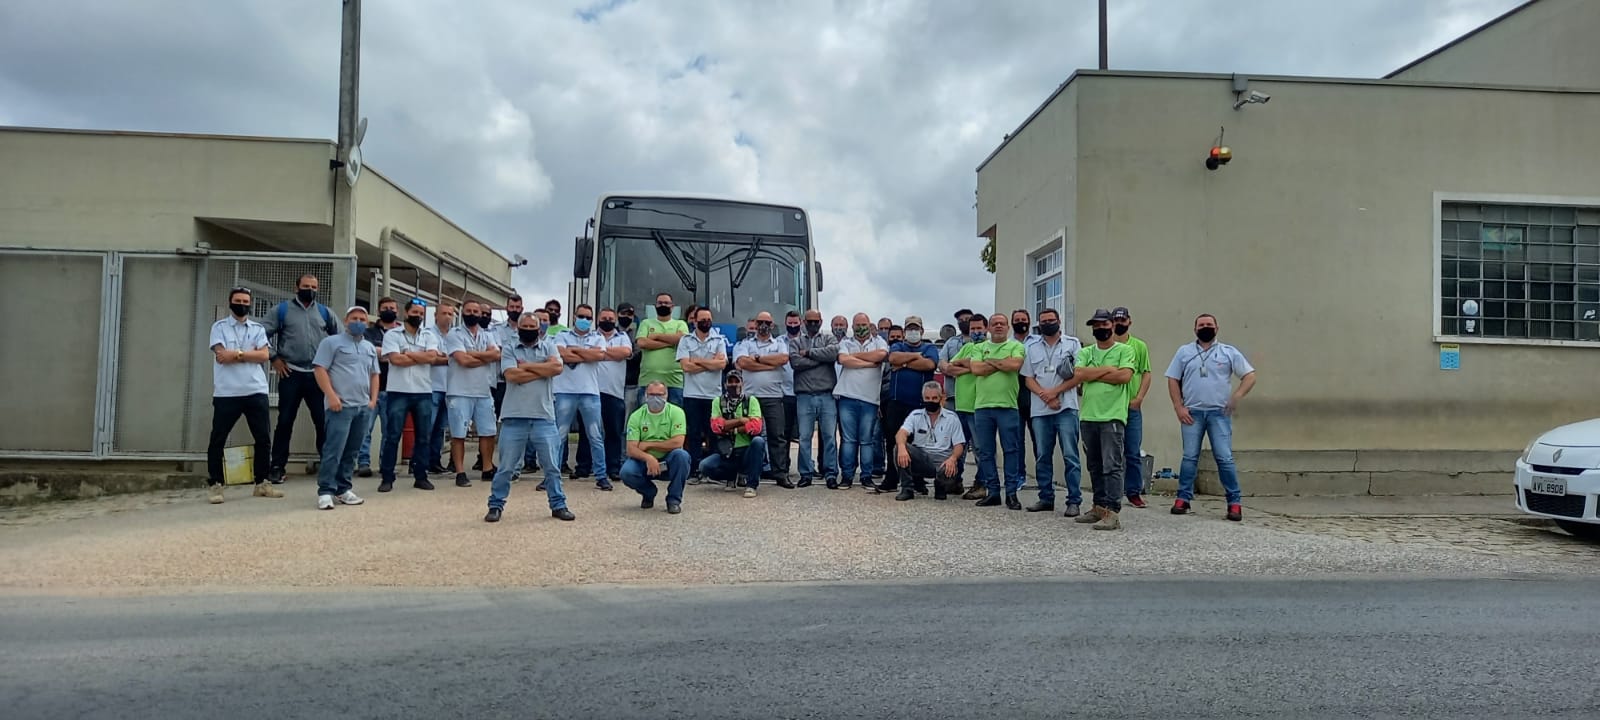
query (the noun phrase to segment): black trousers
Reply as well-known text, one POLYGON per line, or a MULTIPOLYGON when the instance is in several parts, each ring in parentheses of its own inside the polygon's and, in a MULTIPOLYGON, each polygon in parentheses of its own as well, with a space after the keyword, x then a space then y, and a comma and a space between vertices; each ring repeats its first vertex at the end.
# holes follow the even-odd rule
POLYGON ((1036 451, 1037 445, 1037 437, 1031 422, 1031 407, 1032 393, 1027 389, 1024 378, 1019 374, 1018 410, 1022 427, 1027 433, 1030 444, 1028 447, 1024 447, 1019 460, 1021 471, 1024 477, 1024 485, 1026 485, 1026 480, 1028 461, 1036 451))
MULTIPOLYGON (((943 493, 958 493, 962 491, 960 474, 952 475, 945 474, 942 467, 946 459, 932 456, 927 451, 908 442, 908 452, 910 463, 908 467, 900 471, 903 476, 909 476, 921 484, 931 479, 935 480, 937 488, 943 493)), ((893 463, 897 468, 898 462, 893 463)))
POLYGON ((793 443, 798 441, 798 430, 799 426, 798 417, 798 407, 797 396, 793 395, 784 396, 786 436, 786 442, 793 443))
POLYGON ((271 449, 269 400, 265 393, 240 397, 213 397, 213 421, 207 453, 207 467, 209 484, 220 484, 224 483, 223 455, 228 438, 241 416, 245 419, 254 441, 253 471, 255 483, 266 481, 270 469, 271 449))
MULTIPOLYGON (((885 491, 899 489, 902 474, 896 462, 897 450, 896 435, 914 408, 901 402, 891 400, 882 406, 881 430, 884 441, 882 451, 888 459, 885 471, 885 476, 879 487, 885 491)), ((925 486, 925 482, 919 482, 918 485, 925 486)))
POLYGON ((293 429, 297 418, 300 404, 304 403, 309 413, 315 429, 315 445, 319 458, 324 443, 325 432, 324 396, 316 381, 314 373, 290 370, 288 376, 279 379, 278 390, 279 401, 277 423, 271 443, 271 469, 282 470, 287 466, 293 429))
POLYGON ((775 398, 758 398, 761 410, 763 423, 763 434, 767 443, 768 462, 774 477, 786 476, 790 472, 787 414, 788 405, 783 397, 775 398))
MULTIPOLYGON (((625 459, 624 454, 627 416, 627 404, 625 398, 600 393, 602 425, 604 433, 604 447, 608 478, 620 481, 620 469, 625 459)), ((592 454, 591 441, 586 432, 580 431, 577 449, 576 468, 585 470, 592 467, 592 454)))
POLYGON ((710 439, 710 431, 712 399, 685 397, 683 401, 686 423, 685 448, 691 457, 691 472, 698 472, 700 461, 707 455, 706 444, 710 439))

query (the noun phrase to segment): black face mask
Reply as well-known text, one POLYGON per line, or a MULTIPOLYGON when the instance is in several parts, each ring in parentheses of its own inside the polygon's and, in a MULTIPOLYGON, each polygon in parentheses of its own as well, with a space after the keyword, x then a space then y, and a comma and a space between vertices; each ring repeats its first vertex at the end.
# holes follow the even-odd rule
POLYGON ((518 328, 518 337, 521 342, 526 344, 535 342, 538 340, 540 332, 536 329, 526 329, 518 328))
POLYGON ((515 324, 522 314, 521 311, 512 311, 508 310, 507 313, 508 320, 508 324, 515 324))
POLYGON ((619 327, 626 329, 632 325, 633 318, 629 316, 620 316, 618 322, 619 327))
POLYGON ((230 303, 229 308, 233 315, 240 318, 246 317, 249 313, 252 305, 243 303, 230 303))
POLYGON ((484 318, 476 315, 465 315, 463 318, 463 322, 466 327, 482 326, 484 318))
POLYGON ((413 328, 420 328, 424 319, 422 316, 416 316, 408 315, 405 319, 406 324, 413 328))
POLYGON ((553 324, 559 324, 561 315, 559 311, 547 311, 548 316, 549 314, 550 322, 553 324))
POLYGON ((1114 326, 1115 334, 1120 336, 1127 334, 1130 326, 1126 324, 1119 324, 1114 326))
POLYGON ((1026 334, 1029 329, 1029 325, 1025 322, 1012 322, 1012 330, 1017 334, 1026 334))
POLYGON ((397 311, 391 310, 382 310, 379 314, 380 321, 384 323, 393 323, 398 319, 398 315, 397 311))
POLYGON ((302 288, 297 290, 296 296, 302 303, 307 304, 314 302, 317 296, 317 291, 313 289, 302 288))
POLYGON ((1047 337, 1054 337, 1059 333, 1060 329, 1059 323, 1041 323, 1040 328, 1041 334, 1047 337))
POLYGON ((1212 342, 1216 336, 1216 328, 1204 327, 1196 330, 1195 334, 1198 340, 1207 343, 1212 342))
POLYGON ((764 322, 758 322, 756 326, 756 333, 759 335, 770 335, 773 326, 771 322, 764 322))
POLYGON ((597 323, 597 327, 602 331, 607 332, 611 332, 615 330, 617 326, 616 322, 603 320, 597 323))
POLYGON ((701 320, 696 323, 696 329, 702 332, 708 332, 712 327, 712 322, 708 320, 701 320))
POLYGON ((1112 334, 1112 328, 1093 328, 1093 335, 1096 340, 1102 342, 1111 338, 1112 334))
POLYGON ((659 317, 668 317, 671 315, 672 307, 671 305, 657 305, 655 309, 659 317))
POLYGON ((798 325, 786 325, 786 331, 788 335, 793 336, 798 335, 800 331, 801 327, 798 325))
POLYGON ((941 407, 940 403, 931 401, 924 400, 922 403, 922 407, 924 411, 930 414, 937 413, 941 407))
POLYGON ((821 328, 821 321, 810 321, 805 323, 806 332, 810 335, 815 335, 819 333, 821 328))
POLYGON ((842 339, 846 336, 847 332, 845 328, 833 328, 832 331, 833 335, 838 339, 842 339))

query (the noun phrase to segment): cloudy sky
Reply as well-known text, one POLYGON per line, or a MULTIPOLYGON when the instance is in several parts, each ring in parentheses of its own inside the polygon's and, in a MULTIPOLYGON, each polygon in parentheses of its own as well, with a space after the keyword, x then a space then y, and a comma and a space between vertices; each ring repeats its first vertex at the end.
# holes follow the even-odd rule
MULTIPOLYGON (((564 296, 573 238, 606 189, 655 189, 752 196, 809 208, 828 280, 824 311, 947 317, 956 306, 986 307, 994 297, 974 227, 975 166, 1075 69, 1096 65, 1094 0, 759 0, 471 0, 384 0, 364 3, 362 113, 371 119, 364 150, 367 161, 501 252, 544 260, 518 271, 514 284, 528 297, 564 296)), ((0 3, 0 125, 327 137, 335 135, 340 4, 337 0, 5 0, 0 3)), ((1378 77, 1516 5, 1518 0, 1111 0, 1110 57, 1112 68, 1378 77)))

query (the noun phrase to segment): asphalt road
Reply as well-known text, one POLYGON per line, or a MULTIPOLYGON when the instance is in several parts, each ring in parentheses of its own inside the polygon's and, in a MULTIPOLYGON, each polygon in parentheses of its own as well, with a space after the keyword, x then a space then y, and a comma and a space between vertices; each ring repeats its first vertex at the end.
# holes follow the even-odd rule
POLYGON ((521 591, 378 591, 109 598, 9 597, 0 611, 0 713, 9 718, 606 718, 1205 718, 1400 717, 1415 718, 1596 717, 1600 701, 1593 673, 1600 659, 1600 581, 1590 579, 1356 580, 1087 579, 1079 580, 747 585, 683 588, 593 586, 521 591))

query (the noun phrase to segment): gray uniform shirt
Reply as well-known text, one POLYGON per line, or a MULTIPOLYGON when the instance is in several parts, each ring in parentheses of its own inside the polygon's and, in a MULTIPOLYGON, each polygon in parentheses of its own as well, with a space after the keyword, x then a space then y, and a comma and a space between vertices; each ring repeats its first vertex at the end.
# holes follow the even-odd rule
POLYGON ((814 336, 802 334, 790 341, 790 366, 794 371, 794 389, 797 394, 810 393, 833 393, 837 379, 835 366, 840 342, 829 332, 821 332, 814 336))
MULTIPOLYGON (((502 406, 501 419, 523 418, 555 420, 555 413, 551 381, 548 377, 525 383, 518 383, 508 380, 502 406)), ((554 341, 547 337, 542 337, 531 346, 520 343, 502 346, 500 372, 516 368, 521 362, 543 363, 553 356, 560 356, 554 341)))
POLYGON ((329 332, 329 323, 324 321, 323 312, 325 308, 315 301, 309 308, 301 305, 297 300, 291 300, 287 302, 282 328, 278 324, 278 309, 276 305, 260 320, 269 338, 271 359, 283 359, 290 369, 305 372, 310 372, 321 343, 326 337, 342 334, 338 315, 328 310, 333 332, 329 332))
POLYGON ((365 406, 372 402, 371 389, 372 376, 379 373, 377 349, 363 337, 357 338, 344 332, 324 339, 318 347, 312 361, 315 366, 325 368, 329 376, 332 388, 345 408, 365 406))

